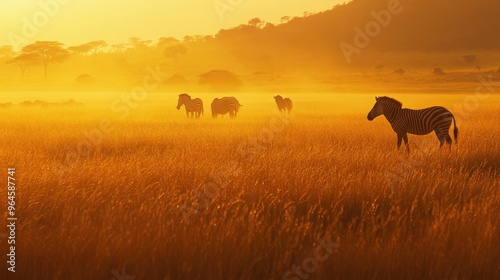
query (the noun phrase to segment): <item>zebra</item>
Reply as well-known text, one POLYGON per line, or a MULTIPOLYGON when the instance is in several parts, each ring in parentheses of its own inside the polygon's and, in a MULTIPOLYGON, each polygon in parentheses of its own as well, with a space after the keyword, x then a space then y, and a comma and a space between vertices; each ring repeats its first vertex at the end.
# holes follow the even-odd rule
POLYGON ((211 105, 212 113, 213 118, 217 118, 218 115, 224 115, 228 113, 229 113, 231 119, 236 117, 240 107, 244 106, 239 103, 237 99, 233 97, 224 97, 220 99, 216 98, 214 99, 211 105))
POLYGON ((367 119, 371 121, 380 115, 384 115, 391 125, 393 129, 397 134, 397 147, 400 148, 403 138, 407 150, 409 153, 409 149, 407 133, 418 135, 425 135, 434 131, 440 143, 441 148, 446 140, 451 150, 452 139, 449 134, 449 129, 453 119, 454 129, 454 134, 455 142, 458 142, 458 130, 454 116, 450 111, 443 107, 437 106, 430 107, 418 110, 406 109, 402 109, 402 103, 390 97, 376 97, 376 103, 368 114, 367 119))
POLYGON ((192 99, 190 98, 192 97, 187 94, 184 93, 179 95, 178 103, 177 107, 178 111, 184 104, 186 111, 187 117, 190 118, 196 117, 197 118, 204 114, 203 104, 202 100, 198 98, 192 99))
POLYGON ((291 99, 287 98, 283 99, 283 97, 279 95, 278 95, 274 97, 274 98, 278 107, 280 111, 284 112, 288 111, 289 114, 292 108, 292 103, 291 99))

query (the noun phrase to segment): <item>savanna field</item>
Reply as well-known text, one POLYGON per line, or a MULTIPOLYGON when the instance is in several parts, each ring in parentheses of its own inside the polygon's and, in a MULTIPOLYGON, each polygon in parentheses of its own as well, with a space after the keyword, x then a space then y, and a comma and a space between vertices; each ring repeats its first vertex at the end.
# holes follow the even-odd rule
MULTIPOLYGON (((454 108, 475 94, 390 94, 408 108, 420 108, 436 105, 447 107, 455 114, 460 133, 458 144, 440 149, 436 135, 419 136, 409 135, 411 154, 396 149, 396 135, 382 115, 370 123, 366 117, 375 102, 373 94, 289 94, 295 105, 290 115, 278 113, 271 93, 191 94, 204 100, 205 116, 199 120, 187 119, 184 109, 176 110, 177 94, 154 92, 125 115, 109 107, 122 93, 82 93, 71 96, 85 106, 20 107, 0 108, 0 156, 3 178, 7 182, 7 167, 17 168, 17 273, 13 276, 4 268, 0 273, 3 279, 121 279, 166 279, 500 279, 500 128, 498 124, 500 97, 493 95, 459 114, 454 108), (235 95, 243 106, 235 121, 226 117, 211 119, 210 100, 224 95, 235 95)), ((7 258, 5 233, 0 240, 4 266, 7 258)), ((62 92, 50 95, 55 100, 67 99, 62 92)), ((17 95, 19 102, 35 98, 17 95)), ((6 195, 1 195, 2 206, 7 204, 6 195)))

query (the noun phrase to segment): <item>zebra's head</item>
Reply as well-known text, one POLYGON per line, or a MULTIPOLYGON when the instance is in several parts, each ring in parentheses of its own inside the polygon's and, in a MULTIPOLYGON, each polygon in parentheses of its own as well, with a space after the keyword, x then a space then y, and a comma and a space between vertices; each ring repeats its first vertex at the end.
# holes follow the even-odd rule
POLYGON ((282 101, 283 100, 282 96, 278 95, 273 97, 275 98, 274 99, 277 101, 282 101))
POLYGON ((378 101, 380 101, 378 96, 377 98, 376 96, 376 102, 370 112, 369 112, 367 117, 369 121, 371 121, 377 117, 383 114, 384 113, 382 104, 378 101))
POLYGON ((185 102, 192 99, 191 98, 188 94, 182 93, 184 94, 180 94, 179 96, 177 108, 179 110, 183 104, 184 106, 185 104, 185 102))

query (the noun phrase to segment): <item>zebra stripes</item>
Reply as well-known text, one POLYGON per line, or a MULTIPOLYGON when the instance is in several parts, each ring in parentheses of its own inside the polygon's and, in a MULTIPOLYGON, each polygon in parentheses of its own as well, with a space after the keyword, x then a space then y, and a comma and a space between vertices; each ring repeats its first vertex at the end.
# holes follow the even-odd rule
POLYGON ((391 125, 393 129, 397 134, 398 140, 397 145, 399 150, 402 140, 404 140, 407 150, 409 149, 407 133, 418 135, 425 135, 434 131, 442 147, 445 141, 451 148, 452 140, 449 134, 449 129, 453 120, 454 128, 454 137, 457 142, 458 130, 454 116, 450 111, 443 107, 437 106, 416 110, 402 108, 402 103, 394 99, 387 97, 376 97, 376 102, 367 117, 370 122, 379 115, 384 115, 391 125))
POLYGON ((184 104, 186 111, 187 117, 190 118, 196 117, 197 118, 204 114, 203 104, 202 100, 198 98, 193 99, 187 94, 184 93, 179 95, 178 103, 177 107, 178 111, 184 104))
POLYGON ((278 107, 280 111, 290 113, 290 112, 292 108, 292 103, 291 99, 287 98, 283 99, 283 97, 279 95, 278 95, 274 97, 274 98, 278 107))
POLYGON ((214 99, 211 105, 212 113, 213 118, 217 118, 218 115, 224 115, 228 113, 229 113, 231 119, 236 117, 240 107, 242 106, 236 98, 232 97, 224 97, 220 99, 216 98, 214 99))

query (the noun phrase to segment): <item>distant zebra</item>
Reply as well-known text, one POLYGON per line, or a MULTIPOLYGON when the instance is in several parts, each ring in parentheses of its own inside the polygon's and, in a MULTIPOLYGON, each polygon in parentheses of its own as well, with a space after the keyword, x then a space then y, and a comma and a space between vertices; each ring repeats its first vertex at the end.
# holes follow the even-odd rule
POLYGON ((425 135, 434 131, 440 142, 441 148, 446 140, 451 149, 452 140, 449 134, 449 129, 453 119, 454 129, 454 137, 457 142, 458 130, 455 119, 452 113, 443 107, 437 106, 417 110, 407 109, 402 109, 402 103, 394 99, 387 97, 376 97, 376 102, 374 106, 367 117, 370 122, 379 115, 384 115, 391 125, 393 129, 397 134, 398 140, 397 145, 400 149, 402 139, 404 139, 405 144, 408 151, 409 149, 407 133, 418 135, 425 135))
POLYGON ((184 104, 186 111, 187 117, 190 118, 196 117, 197 118, 204 114, 203 104, 202 100, 198 98, 193 99, 187 94, 184 93, 179 95, 178 103, 177 107, 178 111, 184 104))
POLYGON ((288 111, 289 114, 292 108, 292 101, 288 98, 283 99, 283 97, 279 95, 278 95, 274 97, 274 98, 278 107, 280 111, 284 112, 288 111))
POLYGON ((239 103, 237 99, 233 97, 224 97, 220 99, 216 98, 214 99, 211 105, 212 113, 213 118, 217 118, 218 115, 224 115, 228 113, 232 119, 236 117, 240 107, 244 106, 239 103))

